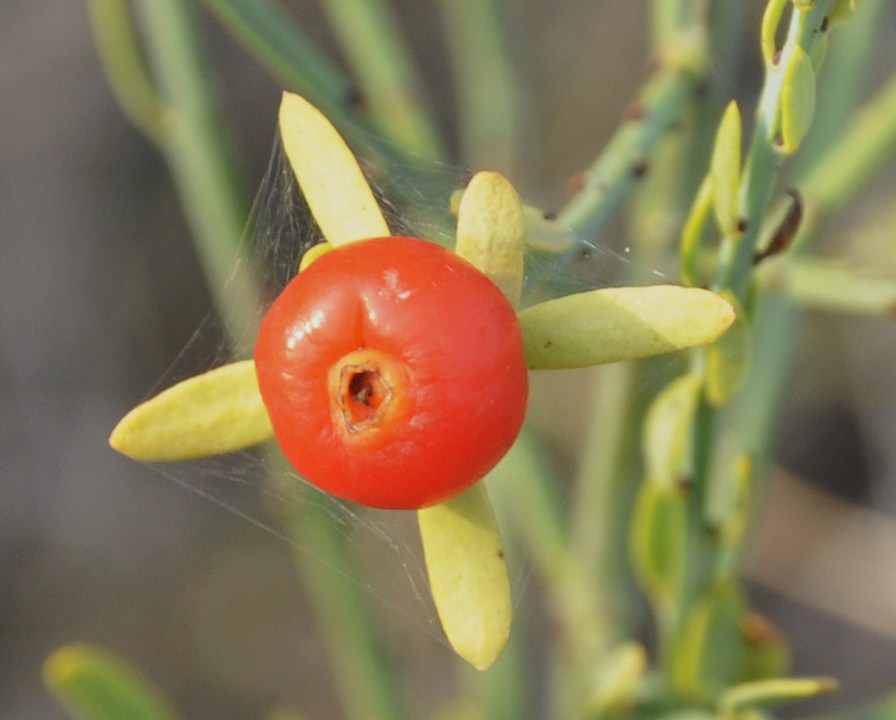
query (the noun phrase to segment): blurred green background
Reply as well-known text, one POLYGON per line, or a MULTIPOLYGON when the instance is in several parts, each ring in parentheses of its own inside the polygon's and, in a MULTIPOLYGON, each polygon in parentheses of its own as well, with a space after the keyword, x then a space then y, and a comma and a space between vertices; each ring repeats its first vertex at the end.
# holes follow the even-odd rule
MULTIPOLYGON (((186 718, 260 718, 278 704, 297 704, 312 718, 339 717, 327 664, 285 542, 106 448, 106 436, 119 417, 154 388, 213 307, 162 157, 124 120, 105 84, 82 3, 5 0, 0 8, 0 448, 0 718, 64 718, 40 685, 41 662, 54 647, 73 641, 97 642, 131 660, 168 693, 186 718)), ((896 684, 896 339, 892 319, 833 319, 812 313, 802 333, 798 370, 783 398, 774 482, 770 483, 750 567, 754 604, 783 629, 792 641, 796 674, 834 674, 844 687, 825 709, 885 691, 896 684)), ((523 194, 550 209, 567 198, 569 178, 588 163, 612 132, 643 77, 647 48, 646 3, 621 0, 507 2, 514 52, 525 95, 528 153, 519 163, 523 194)), ((269 160, 281 88, 208 16, 201 14, 208 55, 249 203, 269 160)), ((416 631, 433 619, 413 597, 407 606, 378 607, 398 629, 392 641, 397 674, 413 689, 420 716, 427 716, 450 687, 450 652, 429 633, 416 631)), ((853 213, 830 232, 827 243, 896 273, 892 225, 896 173, 891 169, 853 213), (858 238, 852 228, 880 219, 858 238)), ((437 10, 433 1, 396 3, 447 138, 454 136, 452 87, 437 10)), ((538 428, 565 458, 583 438, 578 414, 591 374, 567 373, 539 381, 535 391, 538 428)), ((761 78, 755 46, 761 2, 750 2, 752 21, 735 93, 749 113, 761 78)), ((283 3, 321 45, 339 55, 312 2, 283 3)), ((880 43, 878 68, 884 77, 896 66, 896 45, 880 43)), ((519 599, 538 617, 539 594, 522 577, 519 599)), ((884 12, 887 25, 896 31, 896 7, 884 12)), ((624 222, 619 222, 614 236, 624 246, 624 222)))

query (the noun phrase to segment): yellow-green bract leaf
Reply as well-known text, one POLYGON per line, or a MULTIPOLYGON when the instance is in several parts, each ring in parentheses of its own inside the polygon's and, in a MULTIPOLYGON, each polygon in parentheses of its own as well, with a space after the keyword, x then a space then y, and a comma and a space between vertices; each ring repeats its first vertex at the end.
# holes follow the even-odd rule
POLYGON ((708 346, 706 353, 706 398, 711 405, 721 406, 727 403, 743 385, 749 370, 752 350, 752 330, 747 316, 736 297, 726 290, 721 296, 735 308, 736 317, 730 329, 717 341, 708 346))
POLYGON ((657 355, 713 342, 725 332, 734 320, 734 309, 716 294, 701 289, 672 286, 647 286, 641 287, 607 288, 562 297, 529 307, 519 313, 527 362, 530 369, 555 369, 574 368, 657 355))
POLYGON ((683 227, 679 251, 682 280, 687 286, 694 286, 699 284, 699 276, 700 254, 703 235, 713 204, 713 184, 711 175, 707 175, 703 181, 692 204, 690 211, 683 227))
POLYGON ((134 670, 104 650, 86 645, 73 645, 59 648, 48 658, 44 666, 44 677, 47 687, 73 715, 83 720, 174 720, 175 714, 161 694, 134 670))
POLYGON ((827 14, 828 24, 828 29, 839 23, 850 19, 857 10, 861 4, 861 0, 835 0, 827 14))
POLYGON ((786 269, 786 288, 789 294, 802 304, 809 307, 836 312, 855 314, 896 315, 896 280, 870 276, 865 269, 853 267, 841 260, 801 258, 791 262, 786 269))
POLYGON ((828 677, 817 677, 815 678, 778 678, 740 684, 727 689, 722 695, 719 702, 720 712, 724 715, 731 715, 749 707, 778 705, 783 703, 807 699, 836 691, 840 685, 836 679, 828 677))
POLYGON ((674 650, 672 662, 673 681, 678 691, 686 697, 699 698, 716 695, 734 680, 741 666, 742 645, 740 641, 742 624, 746 609, 746 604, 742 589, 733 581, 725 580, 716 583, 691 606, 674 650))
MULTIPOLYGON (((557 221, 554 216, 538 208, 522 203, 522 209, 524 242, 525 246, 541 252, 550 253, 563 253, 570 249, 576 241, 576 237, 573 231, 567 226, 557 221)), ((450 204, 451 212, 456 218, 465 190, 459 189, 454 191, 450 197, 450 204)))
POLYGON ((308 249, 303 255, 300 261, 299 272, 302 272, 316 260, 334 248, 329 242, 321 242, 308 249))
POLYGON ((335 246, 356 240, 387 236, 391 234, 369 186, 354 156, 343 139, 325 116, 301 96, 284 92, 279 115, 280 132, 285 152, 314 217, 327 240, 335 246))
POLYGON ((762 21, 761 30, 761 41, 763 57, 767 66, 773 65, 776 50, 775 41, 775 37, 784 9, 790 0, 769 0, 766 6, 762 21))
POLYGON ((246 360, 224 366, 181 382, 135 408, 122 419, 113 431, 109 441, 114 449, 137 460, 150 461, 177 461, 234 451, 269 440, 273 435, 269 418, 259 393, 253 360, 246 360))
POLYGON ((455 252, 473 264, 496 284, 514 305, 518 304, 522 294, 523 272, 523 209, 518 194, 506 178, 495 172, 481 172, 473 176, 459 203, 455 252))
POLYGON ((684 561, 686 549, 687 511, 683 497, 675 490, 661 485, 648 478, 640 488, 634 509, 630 533, 630 547, 633 570, 648 596, 655 603, 662 603, 676 596, 684 577, 684 561))
POLYGON ((480 482, 458 496, 442 504, 417 511, 426 565, 434 601, 446 636, 456 652, 476 669, 484 670, 497 659, 505 646, 509 635, 512 612, 509 579, 496 521, 484 485, 480 482))
POLYGON ((733 100, 728 106, 724 114, 717 133, 710 163, 710 175, 712 179, 712 194, 716 220, 723 234, 729 237, 733 237, 739 234, 739 201, 741 158, 741 146, 742 126, 740 113, 737 105, 733 100))
POLYGON ((812 61, 800 46, 795 46, 784 72, 781 94, 781 152, 788 154, 795 152, 808 131, 814 117, 816 88, 816 79, 812 61))
POLYGON ((586 703, 586 717, 596 717, 611 713, 616 714, 629 708, 634 702, 647 666, 647 654, 645 648, 638 642, 628 641, 613 648, 603 656, 596 670, 596 675, 586 703))
POLYGON ((643 450, 648 476, 654 482, 670 490, 675 487, 686 469, 685 464, 688 457, 690 432, 703 387, 703 379, 697 374, 687 374, 678 378, 665 387, 654 399, 647 413, 643 434, 643 450))

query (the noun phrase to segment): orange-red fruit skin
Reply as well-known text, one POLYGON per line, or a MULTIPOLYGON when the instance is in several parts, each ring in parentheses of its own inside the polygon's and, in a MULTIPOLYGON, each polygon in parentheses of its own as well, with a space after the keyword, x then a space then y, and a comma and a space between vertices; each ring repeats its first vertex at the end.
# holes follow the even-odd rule
POLYGON ((528 379, 519 324, 510 303, 490 280, 460 257, 434 244, 413 238, 393 237, 354 242, 326 253, 290 282, 266 314, 256 341, 255 356, 259 387, 280 446, 289 462, 310 482, 333 495, 365 505, 382 508, 414 509, 445 501, 480 479, 506 454, 522 427, 528 392, 528 379))

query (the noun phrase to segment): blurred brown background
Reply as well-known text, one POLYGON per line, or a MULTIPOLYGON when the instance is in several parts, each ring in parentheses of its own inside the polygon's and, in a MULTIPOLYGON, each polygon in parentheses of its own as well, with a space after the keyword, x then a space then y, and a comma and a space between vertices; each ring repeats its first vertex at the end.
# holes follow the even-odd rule
MULTIPOLYGON (((278 704, 298 703, 311 719, 337 717, 331 680, 284 543, 148 469, 117 456, 105 446, 108 432, 124 411, 149 393, 212 307, 163 161, 120 115, 95 57, 85 9, 80 2, 6 0, 0 4, 0 549, 0 719, 64 718, 40 684, 41 662, 60 643, 97 642, 132 660, 170 695, 186 718, 260 718, 278 704)), ((804 335, 798 373, 788 394, 778 453, 786 469, 834 495, 821 495, 789 482, 776 484, 757 549, 755 599, 760 608, 789 633, 798 673, 831 673, 844 680, 844 691, 827 708, 896 686, 896 479, 896 383, 892 369, 896 336, 891 320, 829 320, 813 314, 804 335)), ((531 190, 552 204, 562 201, 568 176, 585 165, 609 135, 643 76, 646 4, 628 0, 563 2, 511 1, 516 49, 540 145, 529 160, 542 182, 531 190)), ((208 54, 219 74, 220 101, 229 119, 248 199, 263 175, 273 138, 280 89, 207 17, 208 54)), ((431 1, 399 3, 442 117, 450 117, 448 71, 431 1)), ((420 716, 429 716, 439 676, 447 650, 427 635, 417 673, 420 716)), ((330 37, 309 3, 284 1, 326 47, 330 37)), ((759 80, 750 45, 737 92, 749 101, 759 80)), ((881 48, 881 67, 894 68, 893 47, 881 48)), ((896 178, 891 171, 878 185, 890 199, 896 178)), ((877 213, 885 200, 865 201, 856 212, 877 213)), ((893 237, 883 228, 873 239, 885 249, 893 237)), ((891 7, 886 22, 896 27, 891 7)))

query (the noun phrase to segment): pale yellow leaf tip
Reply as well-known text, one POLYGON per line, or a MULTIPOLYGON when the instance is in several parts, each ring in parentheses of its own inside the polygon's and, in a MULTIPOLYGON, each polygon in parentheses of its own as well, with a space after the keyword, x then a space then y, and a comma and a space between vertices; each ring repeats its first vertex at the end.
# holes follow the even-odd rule
POLYGON ((229 364, 177 384, 130 411, 117 425, 110 436, 109 443, 112 448, 134 459, 150 462, 179 461, 239 450, 272 439, 273 433, 269 418, 258 389, 253 360, 229 364))
POLYGON ((742 123, 740 113, 736 102, 732 101, 727 108, 718 129, 710 162, 710 175, 712 179, 712 190, 713 204, 718 225, 726 236, 733 237, 739 235, 739 201, 741 162, 742 123))
POLYGON ((481 481, 462 494, 440 505, 419 510, 418 518, 426 565, 434 601, 446 636, 457 654, 477 670, 486 670, 500 656, 509 638, 512 610, 509 578, 496 522, 484 485, 481 481))
POLYGON ((326 117, 315 107, 299 95, 284 91, 279 114, 280 133, 286 155, 314 217, 329 242, 336 246, 358 240, 387 236, 391 234, 374 196, 354 156, 341 136, 326 117))
POLYGON ((459 201, 455 252, 473 264, 496 284, 515 306, 521 299, 523 280, 524 227, 522 202, 511 183, 502 175, 496 172, 480 172, 473 177, 459 201))
POLYGON ((607 288, 558 298, 529 307, 519 313, 524 340, 524 350, 529 369, 566 369, 647 357, 700 346, 715 341, 727 331, 736 316, 732 305, 714 293, 702 289, 659 285, 642 287, 607 288))

